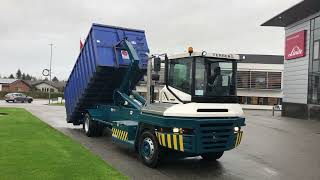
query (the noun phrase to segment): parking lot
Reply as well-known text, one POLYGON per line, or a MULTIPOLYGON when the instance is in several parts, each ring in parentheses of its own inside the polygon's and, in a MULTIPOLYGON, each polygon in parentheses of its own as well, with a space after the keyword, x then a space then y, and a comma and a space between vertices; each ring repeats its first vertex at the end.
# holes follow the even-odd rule
POLYGON ((167 159, 156 169, 151 169, 143 165, 138 160, 136 153, 112 144, 110 134, 106 131, 103 137, 91 138, 85 136, 80 126, 74 126, 65 122, 65 110, 63 106, 52 106, 44 105, 48 102, 44 100, 35 100, 32 104, 6 103, 0 100, 0 106, 23 107, 42 120, 63 133, 79 142, 113 166, 132 179, 238 179, 284 179, 293 180, 297 179, 316 180, 320 179, 320 121, 315 121, 294 119, 281 117, 278 111, 273 118, 271 111, 262 111, 246 110, 246 122, 247 126, 244 129, 245 134, 242 143, 237 149, 226 152, 224 156, 216 162, 209 163, 202 161, 200 157, 189 158, 181 160, 177 159, 167 159))

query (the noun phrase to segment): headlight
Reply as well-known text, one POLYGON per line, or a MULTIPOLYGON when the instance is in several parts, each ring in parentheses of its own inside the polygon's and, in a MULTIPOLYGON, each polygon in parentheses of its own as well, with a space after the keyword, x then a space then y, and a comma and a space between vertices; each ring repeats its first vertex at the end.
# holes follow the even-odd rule
POLYGON ((234 127, 234 131, 236 132, 240 130, 240 128, 238 127, 234 127))
POLYGON ((179 133, 179 128, 173 128, 173 133, 179 133))

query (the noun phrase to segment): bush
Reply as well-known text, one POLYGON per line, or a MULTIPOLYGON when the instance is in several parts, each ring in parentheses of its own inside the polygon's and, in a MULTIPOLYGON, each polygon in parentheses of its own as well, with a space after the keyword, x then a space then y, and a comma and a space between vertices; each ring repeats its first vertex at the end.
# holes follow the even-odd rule
MULTIPOLYGON (((47 92, 33 91, 29 91, 31 92, 21 92, 24 94, 28 96, 30 96, 34 98, 35 99, 48 99, 49 93, 47 92)), ((51 98, 56 98, 60 97, 64 98, 64 93, 58 92, 59 93, 52 92, 51 94, 51 98)), ((0 98, 3 99, 6 94, 11 93, 9 92, 2 92, 1 90, 0 94, 0 98)))

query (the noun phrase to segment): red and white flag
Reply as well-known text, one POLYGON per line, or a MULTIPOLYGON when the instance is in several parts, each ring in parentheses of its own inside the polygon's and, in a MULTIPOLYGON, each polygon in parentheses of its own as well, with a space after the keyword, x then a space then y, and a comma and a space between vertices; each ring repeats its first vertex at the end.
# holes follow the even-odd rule
POLYGON ((82 49, 84 45, 81 40, 80 38, 80 51, 82 49))

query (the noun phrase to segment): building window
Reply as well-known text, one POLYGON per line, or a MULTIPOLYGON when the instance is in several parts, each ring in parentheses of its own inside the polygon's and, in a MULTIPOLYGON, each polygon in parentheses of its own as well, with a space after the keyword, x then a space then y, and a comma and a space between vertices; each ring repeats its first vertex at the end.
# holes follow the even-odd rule
POLYGON ((267 87, 267 73, 265 72, 261 72, 255 71, 257 72, 253 71, 255 72, 251 72, 251 86, 252 88, 261 89, 266 89, 267 87))
POLYGON ((315 41, 314 43, 313 52, 313 59, 319 59, 319 50, 320 52, 319 45, 319 41, 315 41))
POLYGON ((250 71, 238 71, 237 78, 237 87, 240 88, 250 88, 250 71))
POLYGON ((272 106, 277 105, 282 103, 282 99, 281 98, 271 97, 251 97, 241 96, 239 97, 240 101, 241 104, 258 105, 265 105, 272 106))
POLYGON ((315 22, 314 26, 314 29, 320 28, 320 16, 316 18, 315 17, 314 24, 315 22))
POLYGON ((313 20, 311 20, 310 43, 310 66, 309 71, 308 98, 308 102, 312 104, 320 104, 320 17, 318 17, 313 20))
POLYGON ((266 88, 271 89, 281 89, 282 75, 282 73, 280 72, 268 72, 268 84, 267 82, 268 87, 266 88))
POLYGON ((318 60, 314 60, 312 63, 312 72, 318 72, 319 70, 319 61, 318 60))
POLYGON ((247 88, 252 89, 250 88, 257 89, 281 89, 282 76, 282 72, 274 72, 256 71, 238 71, 237 80, 237 87, 240 88, 247 88))

